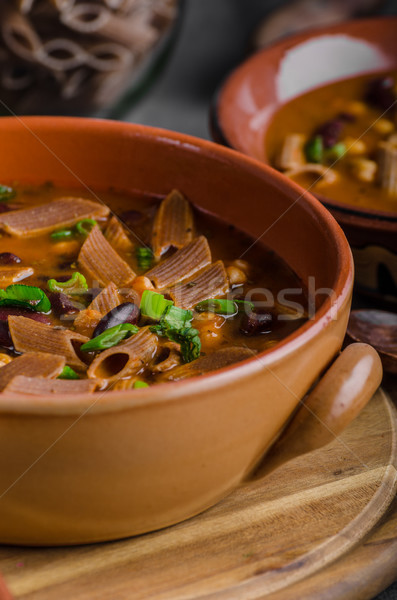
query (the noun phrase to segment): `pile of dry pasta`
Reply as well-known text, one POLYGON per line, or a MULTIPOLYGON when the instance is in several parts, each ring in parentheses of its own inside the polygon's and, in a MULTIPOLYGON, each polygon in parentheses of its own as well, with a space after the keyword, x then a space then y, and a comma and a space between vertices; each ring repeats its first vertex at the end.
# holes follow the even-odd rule
POLYGON ((44 113, 83 114, 111 105, 130 87, 137 73, 141 72, 149 55, 169 33, 177 13, 177 0, 1 0, 0 5, 0 95, 3 113, 9 109, 20 114, 44 113))

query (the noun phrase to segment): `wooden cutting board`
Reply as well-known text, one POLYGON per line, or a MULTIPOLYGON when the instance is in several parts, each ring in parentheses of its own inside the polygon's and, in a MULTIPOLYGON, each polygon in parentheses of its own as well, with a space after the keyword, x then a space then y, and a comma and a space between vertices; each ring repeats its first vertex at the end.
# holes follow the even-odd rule
POLYGON ((362 590, 363 567, 369 572, 381 550, 384 536, 375 538, 368 550, 363 539, 371 531, 388 508, 395 494, 397 480, 396 437, 397 425, 394 407, 386 395, 380 390, 357 420, 332 444, 286 465, 266 478, 246 483, 215 507, 184 523, 161 531, 117 542, 80 547, 43 549, 0 547, 0 569, 14 597, 29 600, 149 600, 258 600, 265 597, 274 600, 289 600, 315 598, 370 598, 379 590, 367 584, 362 590))

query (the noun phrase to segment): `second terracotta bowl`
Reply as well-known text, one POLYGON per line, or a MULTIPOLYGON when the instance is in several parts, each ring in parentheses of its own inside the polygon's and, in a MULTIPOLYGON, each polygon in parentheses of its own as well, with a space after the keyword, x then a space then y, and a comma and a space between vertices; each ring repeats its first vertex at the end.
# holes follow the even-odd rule
MULTIPOLYGON (((290 37, 259 52, 247 60, 230 75, 221 88, 213 104, 211 122, 214 139, 259 160, 269 163, 269 158, 266 153, 266 133, 274 115, 283 104, 307 91, 345 78, 397 68, 397 17, 384 17, 349 22, 310 31, 290 37)), ((362 292, 397 305, 397 212, 391 213, 359 208, 319 196, 341 225, 352 247, 356 268, 356 284, 362 292)))
POLYGON ((351 253, 343 233, 328 211, 308 193, 298 201, 302 190, 271 169, 232 150, 180 134, 123 123, 63 118, 1 119, 0 180, 41 183, 50 179, 59 186, 96 189, 140 190, 163 195, 176 186, 198 207, 217 214, 256 238, 260 237, 295 270, 305 286, 314 276, 317 288, 330 288, 332 295, 318 295, 316 315, 274 348, 241 363, 204 376, 144 389, 68 397, 0 396, 0 542, 19 544, 69 544, 107 540, 145 532, 181 521, 213 505, 247 477, 280 432, 305 393, 339 350, 344 337, 349 314, 353 276, 351 253))

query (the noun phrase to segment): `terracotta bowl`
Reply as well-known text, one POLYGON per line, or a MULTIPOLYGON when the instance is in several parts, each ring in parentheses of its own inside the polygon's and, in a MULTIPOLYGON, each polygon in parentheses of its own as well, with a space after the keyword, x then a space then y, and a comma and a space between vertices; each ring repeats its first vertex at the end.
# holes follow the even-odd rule
POLYGON ((0 180, 42 183, 50 179, 57 185, 100 189, 141 190, 164 195, 173 187, 179 188, 199 207, 217 214, 255 237, 261 238, 294 269, 306 286, 310 276, 315 278, 317 288, 332 288, 333 296, 320 296, 315 316, 276 347, 243 362, 210 374, 179 382, 156 385, 146 389, 64 397, 0 396, 0 542, 22 544, 70 544, 112 539, 153 530, 186 519, 214 504, 248 476, 277 436, 305 393, 339 350, 346 330, 351 298, 353 274, 350 250, 344 235, 328 211, 308 193, 297 203, 302 190, 269 167, 222 146, 176 133, 123 123, 80 119, 34 117, 1 119, 0 180))
MULTIPOLYGON (((265 148, 266 132, 275 112, 285 103, 311 89, 342 79, 362 74, 397 69, 397 17, 384 17, 348 22, 330 27, 314 30, 290 37, 257 53, 235 70, 223 85, 214 103, 211 118, 214 139, 262 161, 269 163, 265 148)), ((368 294, 397 303, 397 213, 361 209, 319 196, 321 200, 330 210, 342 227, 352 247, 356 270, 356 283, 359 289, 368 294)))

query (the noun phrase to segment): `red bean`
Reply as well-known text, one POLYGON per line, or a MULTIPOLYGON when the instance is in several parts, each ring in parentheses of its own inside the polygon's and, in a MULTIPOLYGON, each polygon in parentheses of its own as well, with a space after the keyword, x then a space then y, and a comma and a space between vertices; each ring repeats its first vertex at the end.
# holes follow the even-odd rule
POLYGON ((115 326, 126 323, 135 324, 139 321, 140 311, 138 306, 130 302, 125 302, 114 308, 103 317, 94 330, 93 337, 96 337, 108 329, 115 326))
POLYGON ((393 77, 383 77, 381 78, 376 78, 369 83, 365 97, 365 100, 370 104, 382 110, 386 110, 391 107, 397 98, 394 88, 395 83, 393 77))
POLYGON ((256 310, 249 313, 243 315, 241 322, 240 329, 242 333, 249 336, 269 333, 272 331, 274 318, 270 312, 266 311, 260 311, 260 309, 256 309, 256 310))
POLYGON ((0 265, 9 265, 21 263, 21 259, 19 257, 12 253, 8 252, 3 252, 1 253, 0 254, 0 265))
POLYGON ((324 147, 329 148, 335 145, 339 140, 343 127, 343 122, 339 119, 333 119, 326 122, 322 125, 316 130, 314 135, 318 135, 322 137, 324 147))
POLYGON ((67 295, 61 292, 46 292, 47 295, 51 303, 52 310, 55 316, 59 317, 66 314, 75 314, 81 311, 80 310, 67 295))

